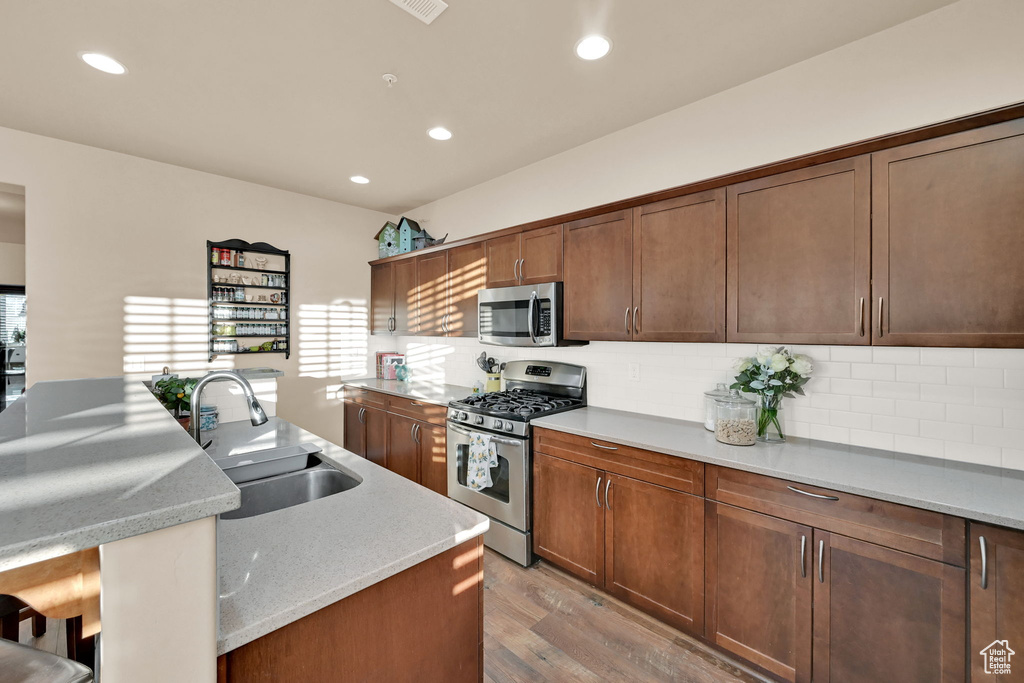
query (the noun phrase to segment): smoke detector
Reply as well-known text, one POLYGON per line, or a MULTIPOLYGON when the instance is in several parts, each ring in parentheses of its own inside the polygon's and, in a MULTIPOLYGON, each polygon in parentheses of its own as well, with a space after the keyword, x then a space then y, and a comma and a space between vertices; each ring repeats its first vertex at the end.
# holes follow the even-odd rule
POLYGON ((441 0, 389 0, 394 4, 428 25, 442 13, 449 6, 441 0))

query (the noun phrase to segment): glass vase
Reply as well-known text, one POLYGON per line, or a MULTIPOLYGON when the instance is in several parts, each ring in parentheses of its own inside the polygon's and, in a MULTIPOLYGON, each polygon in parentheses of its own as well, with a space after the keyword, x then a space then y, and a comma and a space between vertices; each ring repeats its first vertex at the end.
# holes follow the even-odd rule
POLYGON ((757 440, 766 443, 780 443, 786 440, 782 427, 782 395, 759 395, 757 418, 757 440))

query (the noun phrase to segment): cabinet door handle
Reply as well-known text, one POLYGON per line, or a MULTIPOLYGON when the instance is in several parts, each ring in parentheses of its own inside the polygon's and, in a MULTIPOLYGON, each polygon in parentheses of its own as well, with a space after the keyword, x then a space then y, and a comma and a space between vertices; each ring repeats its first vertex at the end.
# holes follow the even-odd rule
POLYGON ((522 283, 525 278, 524 271, 525 262, 525 258, 520 259, 519 266, 519 282, 522 283))
POLYGON ((878 335, 880 339, 883 335, 883 298, 879 296, 878 311, 878 335))
POLYGON ((792 486, 787 486, 787 489, 800 494, 814 498, 819 499, 833 501, 838 501, 840 497, 834 496, 822 495, 809 492, 798 489, 792 486))
POLYGON ((610 506, 608 496, 611 483, 610 478, 606 481, 604 491, 604 501, 606 509, 610 510, 610 506))
POLYGON ((858 322, 859 336, 865 336, 864 317, 864 307, 865 301, 864 297, 861 297, 859 303, 859 313, 858 322))
POLYGON ((365 408, 360 408, 359 412, 358 413, 358 420, 361 424, 365 424, 365 408))
POLYGON ((632 317, 633 329, 635 333, 640 333, 640 328, 638 322, 638 307, 634 307, 632 317))
POLYGON ((980 551, 981 557, 981 569, 980 586, 983 590, 987 589, 988 584, 987 577, 987 543, 984 536, 979 536, 980 551))
POLYGON ((595 497, 597 505, 600 509, 602 507, 600 497, 600 486, 603 477, 599 476, 596 484, 595 491, 595 497))
POLYGON ((806 535, 801 535, 800 554, 800 561, 801 577, 806 579, 806 543, 807 539, 806 535))
POLYGON ((629 334, 630 332, 630 307, 626 307, 625 311, 624 324, 626 333, 629 334))
POLYGON ((411 432, 412 439, 416 444, 420 444, 419 435, 419 424, 413 424, 411 432))
POLYGON ((818 560, 818 575, 819 583, 824 583, 823 567, 823 563, 824 541, 819 539, 818 560))
POLYGON ((591 440, 591 444, 596 447, 599 448, 607 450, 611 450, 613 451, 618 450, 617 447, 606 446, 604 445, 598 444, 592 441, 591 440))

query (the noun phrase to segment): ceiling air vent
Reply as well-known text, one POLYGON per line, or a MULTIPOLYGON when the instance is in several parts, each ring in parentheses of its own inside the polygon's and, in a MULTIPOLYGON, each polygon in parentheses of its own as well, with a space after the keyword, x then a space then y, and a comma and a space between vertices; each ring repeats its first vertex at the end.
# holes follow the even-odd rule
POLYGON ((389 0, 395 5, 399 7, 428 25, 442 13, 449 6, 441 0, 389 0))

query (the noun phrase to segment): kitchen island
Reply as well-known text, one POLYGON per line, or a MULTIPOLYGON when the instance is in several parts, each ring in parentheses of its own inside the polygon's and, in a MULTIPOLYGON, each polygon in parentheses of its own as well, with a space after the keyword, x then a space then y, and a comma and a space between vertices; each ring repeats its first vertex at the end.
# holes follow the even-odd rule
POLYGON ((7 570, 99 547, 102 637, 101 660, 104 683, 127 681, 302 680, 324 680, 324 669, 335 680, 365 677, 365 672, 442 673, 447 680, 479 680, 482 663, 482 535, 488 526, 486 518, 277 418, 259 428, 232 422, 204 435, 215 439, 209 454, 194 443, 141 383, 120 378, 39 383, 0 417, 0 499, 4 499, 9 520, 0 529, 0 561, 7 570), (319 446, 321 461, 359 482, 353 488, 310 502, 242 519, 220 520, 215 516, 239 508, 243 496, 212 459, 299 441, 319 446), (346 642, 329 643, 324 638, 333 634, 346 642), (437 656, 441 638, 446 656, 437 656), (363 652, 346 652, 346 643, 363 652))

